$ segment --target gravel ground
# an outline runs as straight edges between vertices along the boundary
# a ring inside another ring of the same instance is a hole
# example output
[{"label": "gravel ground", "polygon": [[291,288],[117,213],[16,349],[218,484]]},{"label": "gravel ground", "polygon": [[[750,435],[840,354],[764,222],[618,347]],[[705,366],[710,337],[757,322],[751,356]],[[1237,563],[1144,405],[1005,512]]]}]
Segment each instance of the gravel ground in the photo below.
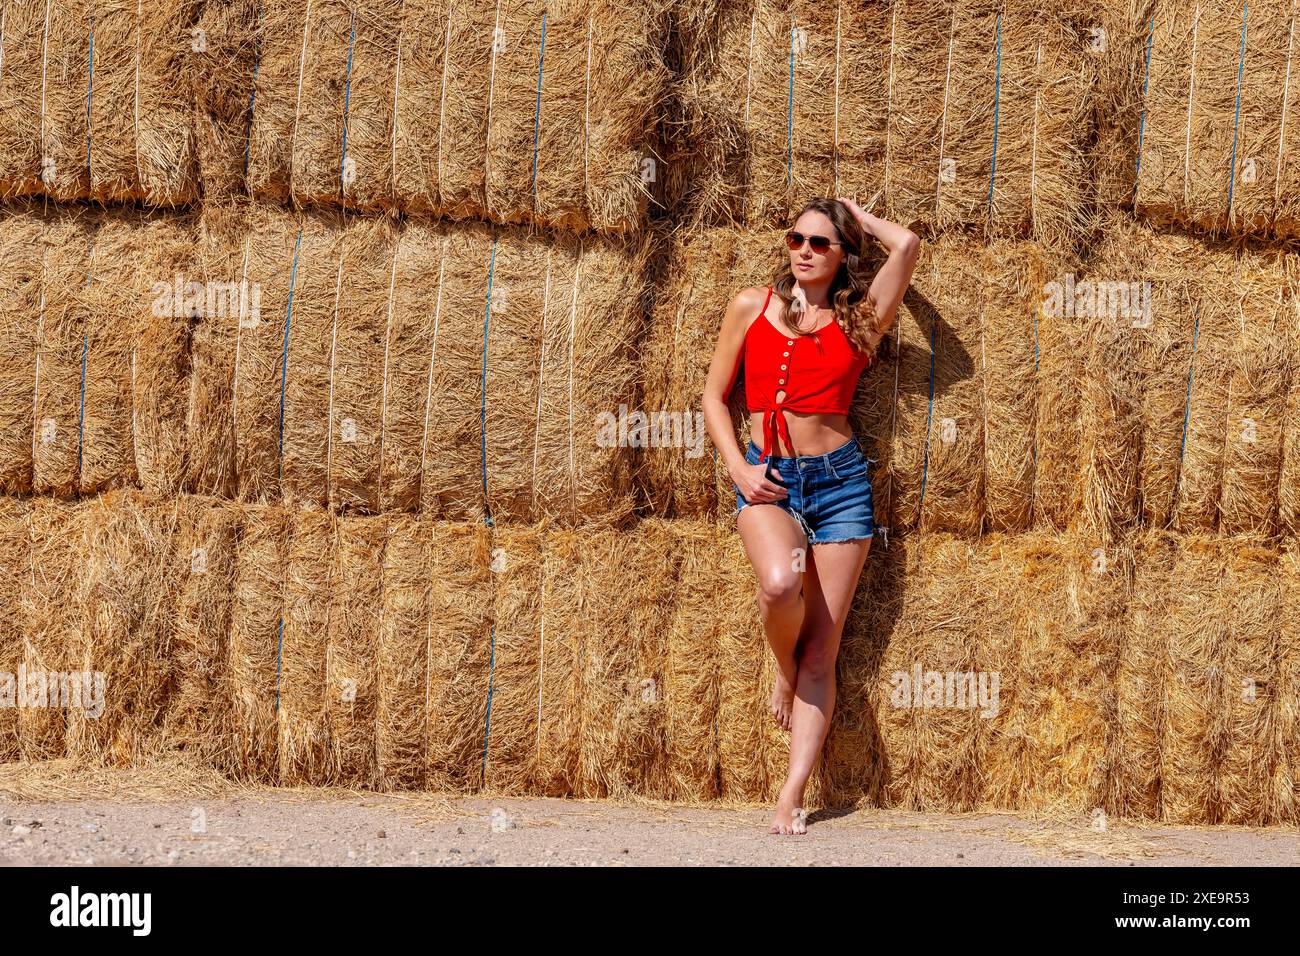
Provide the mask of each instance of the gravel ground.
[{"label": "gravel ground", "polygon": [[1104,832],[1091,828],[1088,820],[1042,821],[1005,813],[941,815],[870,809],[812,814],[807,835],[772,836],[764,832],[771,812],[762,808],[680,808],[552,799],[460,798],[372,794],[317,797],[292,793],[173,800],[96,798],[54,801],[0,798],[0,864],[9,865],[533,865],[1019,865],[1111,866],[1300,865],[1300,840],[1295,829],[1109,826]]}]

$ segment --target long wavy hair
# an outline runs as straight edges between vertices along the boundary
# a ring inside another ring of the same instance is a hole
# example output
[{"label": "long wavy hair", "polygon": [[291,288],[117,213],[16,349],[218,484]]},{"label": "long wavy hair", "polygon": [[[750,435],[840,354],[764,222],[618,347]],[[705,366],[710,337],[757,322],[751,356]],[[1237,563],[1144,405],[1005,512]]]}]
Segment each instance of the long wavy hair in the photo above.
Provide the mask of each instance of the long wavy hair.
[{"label": "long wavy hair", "polygon": [[[806,203],[794,217],[794,223],[805,213],[811,211],[822,213],[830,219],[841,243],[844,256],[832,281],[828,296],[837,322],[854,348],[860,351],[872,351],[866,340],[867,330],[876,317],[875,304],[868,292],[873,275],[863,259],[867,238],[855,216],[836,198],[817,197]],[[798,323],[802,317],[802,307],[794,293],[796,280],[791,267],[789,256],[785,254],[775,272],[772,284],[773,290],[782,300],[781,321],[800,336],[812,333],[798,329]],[[879,343],[882,351],[887,349],[888,336]],[[781,251],[786,252],[783,239]]]}]

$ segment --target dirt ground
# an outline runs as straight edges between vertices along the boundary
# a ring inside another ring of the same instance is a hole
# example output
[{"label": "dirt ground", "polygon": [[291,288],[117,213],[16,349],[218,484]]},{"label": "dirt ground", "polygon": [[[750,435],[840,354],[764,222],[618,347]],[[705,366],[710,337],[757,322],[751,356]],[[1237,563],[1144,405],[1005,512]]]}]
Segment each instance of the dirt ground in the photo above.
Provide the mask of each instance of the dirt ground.
[{"label": "dirt ground", "polygon": [[135,796],[40,800],[0,793],[0,865],[423,865],[446,866],[536,865],[623,866],[654,865],[972,865],[1101,866],[1300,865],[1300,835],[1293,829],[1109,826],[1101,832],[1087,820],[1047,821],[1000,813],[943,815],[867,809],[842,813],[814,812],[806,835],[773,836],[764,832],[771,813],[763,808],[685,808],[552,799],[444,798],[429,796],[268,791],[171,799]]}]

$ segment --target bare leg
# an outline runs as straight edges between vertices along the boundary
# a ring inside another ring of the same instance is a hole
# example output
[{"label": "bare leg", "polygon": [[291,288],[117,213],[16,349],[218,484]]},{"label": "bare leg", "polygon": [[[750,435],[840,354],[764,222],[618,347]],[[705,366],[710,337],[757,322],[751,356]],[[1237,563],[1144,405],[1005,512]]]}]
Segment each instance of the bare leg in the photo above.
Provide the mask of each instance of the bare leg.
[{"label": "bare leg", "polygon": [[805,583],[809,619],[805,628],[805,636],[799,646],[797,679],[793,706],[790,763],[787,778],[782,788],[769,832],[778,833],[803,832],[795,827],[795,809],[802,807],[806,785],[828,732],[835,701],[835,664],[843,629],[870,546],[870,538],[858,541],[814,544]]},{"label": "bare leg", "polygon": [[774,654],[779,676],[771,703],[773,718],[788,730],[791,726],[791,701],[797,681],[796,649],[804,622],[805,608],[803,560],[808,544],[807,537],[796,519],[778,506],[770,504],[751,504],[742,509],[737,518],[738,529],[758,580],[758,600],[766,638]]}]

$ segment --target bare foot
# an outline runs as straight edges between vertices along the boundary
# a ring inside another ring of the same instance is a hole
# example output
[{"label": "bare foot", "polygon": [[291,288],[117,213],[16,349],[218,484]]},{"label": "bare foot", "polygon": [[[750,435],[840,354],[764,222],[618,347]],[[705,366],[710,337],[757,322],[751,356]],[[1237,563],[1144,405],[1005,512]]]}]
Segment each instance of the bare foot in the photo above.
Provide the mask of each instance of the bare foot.
[{"label": "bare foot", "polygon": [[788,731],[791,729],[793,690],[782,674],[778,672],[775,686],[770,699],[770,710],[775,721],[784,729]]},{"label": "bare foot", "polygon": [[783,788],[779,797],[776,809],[769,828],[769,834],[806,834],[807,830],[806,821],[806,813],[803,808],[795,806],[798,798]]}]

